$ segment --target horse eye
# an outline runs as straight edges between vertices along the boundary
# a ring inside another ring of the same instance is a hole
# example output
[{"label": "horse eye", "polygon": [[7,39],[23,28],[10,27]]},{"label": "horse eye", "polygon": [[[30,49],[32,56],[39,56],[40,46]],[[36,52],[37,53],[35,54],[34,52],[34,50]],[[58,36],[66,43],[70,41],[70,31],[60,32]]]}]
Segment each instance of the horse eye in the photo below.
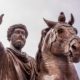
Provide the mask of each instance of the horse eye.
[{"label": "horse eye", "polygon": [[76,50],[76,46],[72,45],[72,47],[75,51]]},{"label": "horse eye", "polygon": [[64,29],[60,28],[59,30],[58,28],[58,32],[59,34],[64,32]]}]

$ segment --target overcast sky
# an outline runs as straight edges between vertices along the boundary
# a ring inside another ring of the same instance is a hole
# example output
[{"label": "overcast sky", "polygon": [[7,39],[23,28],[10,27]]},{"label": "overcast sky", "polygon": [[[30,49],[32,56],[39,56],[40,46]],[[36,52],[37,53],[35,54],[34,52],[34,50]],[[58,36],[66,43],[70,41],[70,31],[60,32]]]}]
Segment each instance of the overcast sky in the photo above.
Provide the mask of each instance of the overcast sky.
[{"label": "overcast sky", "polygon": [[[74,25],[78,30],[79,35],[78,33],[79,36],[80,34],[80,0],[0,0],[0,14],[4,13],[5,14],[4,19],[2,25],[0,25],[0,41],[2,41],[2,42],[6,48],[7,47],[9,46],[9,41],[8,43],[6,35],[8,27],[14,24],[16,24],[21,23],[26,25],[29,32],[29,34],[26,45],[23,50],[27,52],[30,55],[34,57],[35,57],[37,51],[39,40],[40,42],[40,36],[41,36],[40,34],[42,29],[46,28],[48,26],[44,23],[43,18],[43,17],[50,20],[57,21],[57,18],[60,12],[63,11],[65,14],[67,18],[67,22],[70,18],[70,15],[72,12],[75,18],[75,22]],[[80,78],[80,63],[77,64],[75,64],[76,68],[78,72]]]}]

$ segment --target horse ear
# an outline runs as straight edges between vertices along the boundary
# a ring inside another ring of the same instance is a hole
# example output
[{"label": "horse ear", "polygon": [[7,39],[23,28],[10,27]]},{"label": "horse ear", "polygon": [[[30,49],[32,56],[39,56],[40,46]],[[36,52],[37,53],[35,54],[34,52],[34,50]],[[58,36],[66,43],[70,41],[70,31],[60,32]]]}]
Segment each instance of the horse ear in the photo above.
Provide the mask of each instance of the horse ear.
[{"label": "horse ear", "polygon": [[50,28],[54,27],[56,24],[57,23],[49,20],[46,20],[44,17],[43,19],[48,26]]},{"label": "horse ear", "polygon": [[71,14],[71,18],[69,22],[68,23],[68,24],[73,25],[74,23],[74,18],[73,14]]},{"label": "horse ear", "polygon": [[58,21],[61,22],[65,22],[66,18],[64,12],[61,12],[58,18]]}]

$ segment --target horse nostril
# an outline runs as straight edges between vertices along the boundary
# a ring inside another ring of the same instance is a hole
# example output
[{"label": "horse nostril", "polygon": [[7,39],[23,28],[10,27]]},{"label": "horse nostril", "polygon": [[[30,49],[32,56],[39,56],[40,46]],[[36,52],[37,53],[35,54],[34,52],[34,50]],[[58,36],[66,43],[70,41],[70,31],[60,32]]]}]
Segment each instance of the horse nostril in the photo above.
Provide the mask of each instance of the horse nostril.
[{"label": "horse nostril", "polygon": [[76,50],[76,46],[74,45],[72,45],[72,49]]},{"label": "horse nostril", "polygon": [[71,51],[70,52],[69,56],[72,57],[73,57],[73,55]]}]

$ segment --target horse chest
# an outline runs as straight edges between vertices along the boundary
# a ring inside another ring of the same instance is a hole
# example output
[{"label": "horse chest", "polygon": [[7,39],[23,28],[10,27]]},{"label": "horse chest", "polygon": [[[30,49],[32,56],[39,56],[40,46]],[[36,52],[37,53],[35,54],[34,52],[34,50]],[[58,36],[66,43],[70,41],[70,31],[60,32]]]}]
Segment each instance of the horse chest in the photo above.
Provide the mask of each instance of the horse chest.
[{"label": "horse chest", "polygon": [[[71,69],[70,68],[69,62],[67,61],[67,58],[64,57],[64,56],[59,57],[59,56],[53,56],[53,55],[47,53],[46,55],[45,52],[42,57],[43,58],[43,62],[45,63],[43,64],[44,65],[46,70],[47,70],[47,73],[45,74],[45,70],[44,71],[42,71],[44,74],[43,74],[44,75],[43,78],[45,78],[45,79],[42,79],[42,80],[47,80],[48,79],[49,80],[50,79],[50,80],[56,80],[57,79],[57,80],[77,80],[70,76],[74,73],[71,73],[71,71],[70,71]],[[46,78],[48,78],[46,79]]]},{"label": "horse chest", "polygon": [[[63,73],[67,72],[68,71],[68,63],[64,60],[58,59],[53,56],[49,56],[48,54],[48,56],[46,55],[45,54],[43,58],[45,67],[47,68],[49,73],[53,73],[53,71],[56,72],[65,72]],[[67,70],[67,71],[66,71],[66,70]]]}]

